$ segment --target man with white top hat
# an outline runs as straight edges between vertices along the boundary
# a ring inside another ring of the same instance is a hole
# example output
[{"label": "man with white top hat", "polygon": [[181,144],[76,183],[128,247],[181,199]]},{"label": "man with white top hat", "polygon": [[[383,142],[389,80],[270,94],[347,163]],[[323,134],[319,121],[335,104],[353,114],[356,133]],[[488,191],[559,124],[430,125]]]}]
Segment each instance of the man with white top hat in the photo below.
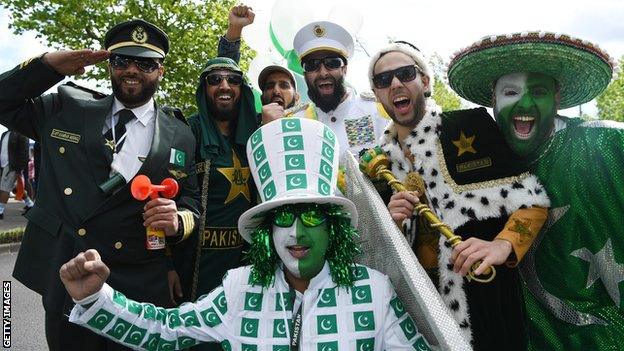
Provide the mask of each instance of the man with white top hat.
[{"label": "man with white top hat", "polygon": [[309,119],[290,118],[271,122],[254,133],[246,146],[254,179],[264,202],[242,214],[239,223],[239,232],[252,245],[248,256],[252,265],[231,270],[223,279],[223,284],[194,303],[185,304],[176,309],[165,310],[153,305],[134,302],[104,283],[109,271],[94,249],[80,254],[62,267],[60,273],[67,289],[77,303],[69,317],[72,321],[126,345],[149,350],[183,348],[204,341],[219,341],[225,350],[430,350],[428,345],[396,294],[387,276],[367,267],[353,263],[353,256],[358,252],[353,225],[357,222],[357,211],[350,200],[334,195],[339,149],[335,134],[325,125]]},{"label": "man with white top hat", "polygon": [[385,113],[380,105],[375,103],[375,96],[364,94],[358,95],[347,90],[344,80],[347,72],[347,65],[354,52],[354,43],[352,37],[343,27],[331,22],[321,21],[310,23],[299,30],[295,36],[293,46],[300,59],[308,89],[308,95],[313,103],[305,109],[296,113],[295,116],[316,119],[329,126],[336,134],[343,152],[348,150],[357,155],[361,150],[374,147],[389,120],[384,117]]}]

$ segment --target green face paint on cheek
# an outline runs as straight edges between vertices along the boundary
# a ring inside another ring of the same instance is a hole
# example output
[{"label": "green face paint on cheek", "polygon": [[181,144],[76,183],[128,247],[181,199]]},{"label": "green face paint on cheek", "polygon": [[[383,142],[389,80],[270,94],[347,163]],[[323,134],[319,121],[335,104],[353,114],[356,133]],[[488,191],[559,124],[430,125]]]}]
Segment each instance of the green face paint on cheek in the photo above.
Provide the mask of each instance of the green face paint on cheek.
[{"label": "green face paint on cheek", "polygon": [[516,73],[501,77],[497,82],[495,88],[495,103],[494,114],[504,136],[511,148],[518,154],[524,157],[532,158],[537,149],[549,136],[553,127],[556,113],[556,85],[554,79],[541,74],[529,73]]},{"label": "green face paint on cheek", "polygon": [[297,221],[297,244],[309,247],[308,255],[300,259],[298,264],[302,279],[310,279],[317,275],[323,268],[325,261],[325,254],[327,250],[329,242],[328,227],[326,222],[321,225],[314,227],[306,227],[299,221]]},{"label": "green face paint on cheek", "polygon": [[288,271],[298,278],[306,279],[310,279],[317,275],[323,268],[325,261],[325,255],[329,242],[328,226],[326,222],[316,227],[305,227],[298,217],[291,227],[284,228],[273,225],[273,242],[278,255]]}]

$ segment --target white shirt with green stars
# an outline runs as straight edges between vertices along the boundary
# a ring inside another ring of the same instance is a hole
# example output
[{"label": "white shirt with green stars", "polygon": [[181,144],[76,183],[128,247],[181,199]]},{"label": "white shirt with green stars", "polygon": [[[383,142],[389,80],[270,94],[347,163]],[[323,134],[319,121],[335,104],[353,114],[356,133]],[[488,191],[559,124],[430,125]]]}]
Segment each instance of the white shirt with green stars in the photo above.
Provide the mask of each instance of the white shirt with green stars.
[{"label": "white shirt with green stars", "polygon": [[307,351],[368,350],[430,350],[425,340],[417,330],[414,322],[406,312],[387,276],[359,264],[354,270],[355,284],[350,290],[336,287],[331,277],[327,262],[321,272],[311,280],[308,288],[303,294],[297,293],[294,299],[282,271],[277,269],[274,285],[264,289],[249,284],[250,266],[230,270],[223,280],[223,284],[193,303],[186,303],[177,308],[167,309],[156,307],[152,304],[134,302],[105,284],[95,302],[87,309],[77,304],[71,312],[70,320],[108,338],[133,348],[149,350],[171,350],[185,348],[204,341],[221,342],[223,350],[258,351],[289,351],[293,303],[296,308],[302,303],[302,324],[299,350]]}]

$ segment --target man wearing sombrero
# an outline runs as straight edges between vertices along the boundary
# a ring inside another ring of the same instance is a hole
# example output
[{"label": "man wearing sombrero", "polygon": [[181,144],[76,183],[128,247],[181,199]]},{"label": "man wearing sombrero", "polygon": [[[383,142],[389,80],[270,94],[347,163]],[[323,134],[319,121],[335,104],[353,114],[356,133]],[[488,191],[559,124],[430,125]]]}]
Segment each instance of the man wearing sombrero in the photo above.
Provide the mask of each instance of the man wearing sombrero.
[{"label": "man wearing sombrero", "polygon": [[624,210],[624,184],[621,179],[624,168],[624,125],[611,121],[589,121],[557,115],[557,109],[573,107],[591,100],[605,89],[612,77],[614,63],[606,53],[593,44],[564,35],[542,32],[532,32],[484,38],[455,55],[448,69],[450,86],[462,97],[477,104],[493,107],[496,120],[508,143],[515,152],[523,157],[531,171],[537,175],[549,194],[552,204],[548,220],[533,247],[526,256],[522,266],[529,326],[531,348],[537,350],[570,350],[574,349],[621,350],[621,337],[624,333],[624,315],[621,283],[624,279],[624,238],[622,234],[622,214]]},{"label": "man wearing sombrero", "polygon": [[249,254],[251,265],[228,271],[220,286],[194,303],[184,304],[178,308],[165,310],[153,305],[134,302],[104,283],[109,271],[94,249],[82,253],[63,266],[60,273],[66,288],[77,303],[70,317],[72,321],[123,344],[150,350],[183,348],[205,341],[219,341],[226,350],[430,350],[428,345],[396,295],[388,277],[372,269],[353,263],[353,256],[359,251],[354,241],[357,212],[351,200],[335,196],[333,186],[336,182],[339,148],[336,135],[326,126],[314,120],[293,118],[274,121],[262,127],[252,135],[247,145],[247,152],[253,176],[263,203],[245,212],[239,220],[239,232],[251,246]]},{"label": "man wearing sombrero", "polygon": [[[519,159],[506,145],[495,123],[484,108],[443,112],[431,97],[433,74],[423,54],[414,47],[399,41],[386,47],[372,56],[369,68],[369,77],[373,91],[392,119],[380,141],[380,146],[391,161],[390,168],[400,182],[415,176],[424,179],[424,189],[419,189],[420,194],[399,191],[390,198],[388,209],[396,224],[404,230],[420,263],[427,269],[443,300],[458,323],[466,339],[478,350],[524,350],[526,346],[526,332],[519,274],[516,268],[545,220],[549,201],[536,177],[526,172]],[[431,208],[463,241],[454,248],[436,232],[431,234],[418,225],[418,216],[413,212],[418,201],[427,201]],[[491,282],[485,283],[463,278],[474,264],[479,264],[473,272],[477,275],[485,272],[488,267],[495,266],[496,275]]]}]

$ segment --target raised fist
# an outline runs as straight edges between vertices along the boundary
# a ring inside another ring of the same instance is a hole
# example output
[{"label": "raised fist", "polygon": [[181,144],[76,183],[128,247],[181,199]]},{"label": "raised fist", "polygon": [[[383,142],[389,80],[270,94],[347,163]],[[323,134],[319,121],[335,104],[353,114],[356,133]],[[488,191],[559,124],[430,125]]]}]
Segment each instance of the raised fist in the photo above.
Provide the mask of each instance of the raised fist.
[{"label": "raised fist", "polygon": [[81,253],[63,265],[60,270],[60,278],[69,294],[74,300],[81,300],[101,290],[104,283],[110,274],[110,270],[101,260],[99,253],[94,248]]}]

